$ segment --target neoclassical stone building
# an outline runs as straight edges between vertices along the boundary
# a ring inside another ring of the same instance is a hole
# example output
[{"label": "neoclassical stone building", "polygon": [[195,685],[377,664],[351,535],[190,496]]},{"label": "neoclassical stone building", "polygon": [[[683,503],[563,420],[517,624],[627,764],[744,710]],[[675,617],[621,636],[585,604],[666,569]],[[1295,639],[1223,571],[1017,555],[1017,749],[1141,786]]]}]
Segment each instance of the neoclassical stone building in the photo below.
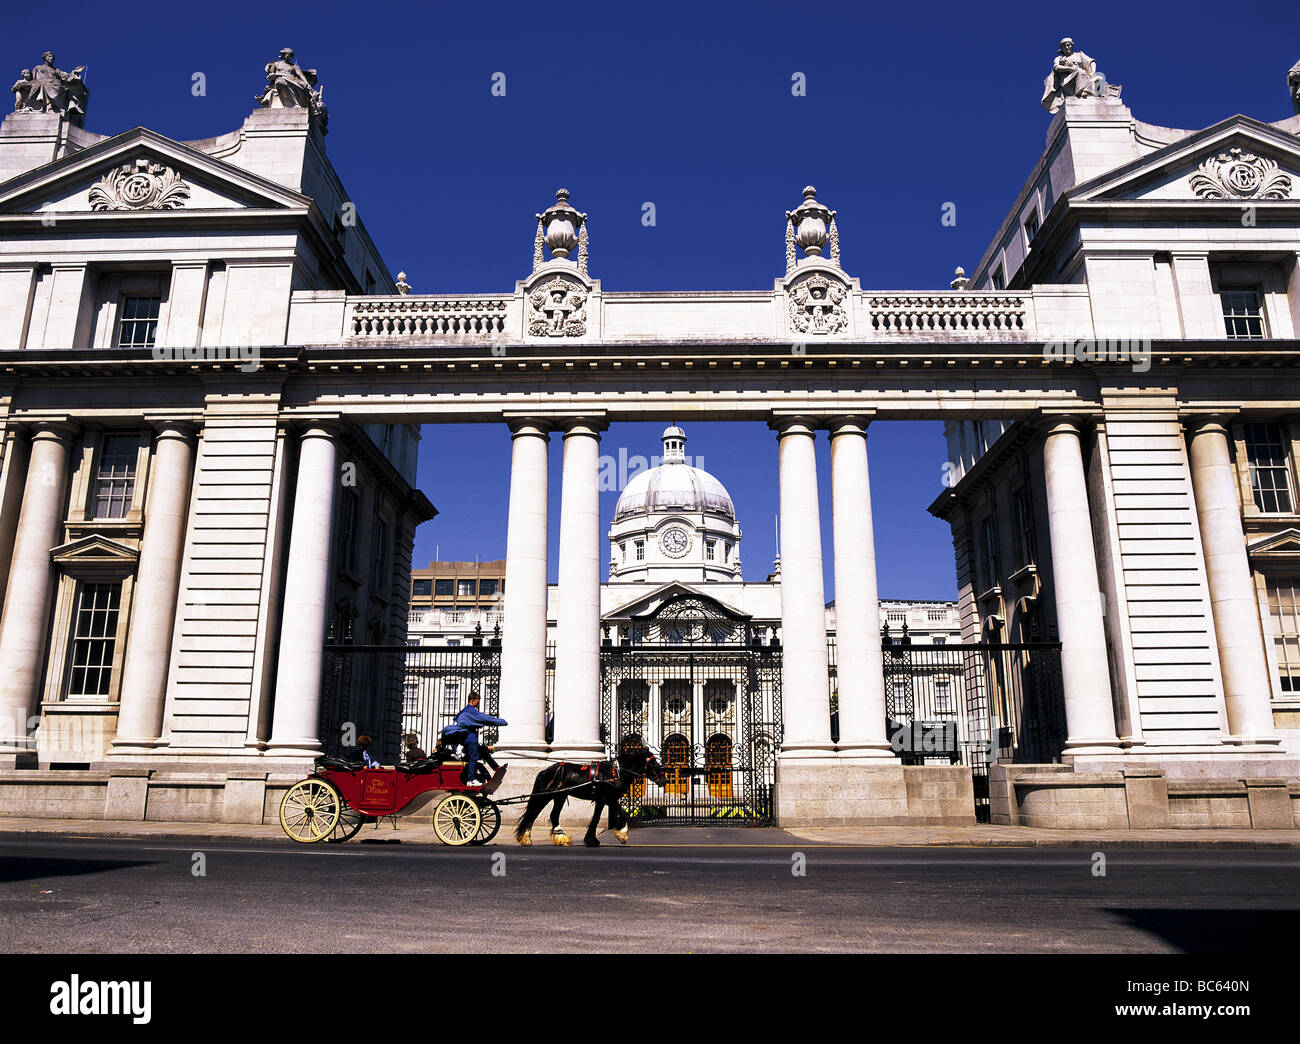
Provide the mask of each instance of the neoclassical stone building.
[{"label": "neoclassical stone building", "polygon": [[[598,480],[601,434],[621,421],[763,420],[772,428],[781,517],[780,656],[753,644],[742,615],[644,609],[667,638],[725,633],[744,665],[754,739],[732,751],[742,772],[773,766],[771,804],[779,823],[971,822],[978,766],[902,759],[889,738],[868,473],[868,426],[901,418],[948,422],[951,484],[931,509],[953,523],[961,596],[971,720],[987,741],[993,818],[1034,824],[1291,824],[1300,773],[1292,740],[1296,531],[1292,423],[1300,393],[1294,348],[1300,313],[1300,116],[1268,123],[1237,115],[1195,132],[1139,122],[1087,57],[1064,43],[1044,86],[1048,144],[971,277],[938,289],[872,291],[842,267],[836,215],[809,188],[785,221],[785,265],[767,289],[705,293],[606,293],[596,277],[587,221],[563,189],[536,221],[532,266],[512,288],[466,296],[416,295],[384,267],[326,157],[319,90],[289,52],[267,65],[263,104],[231,135],[185,144],[140,127],[107,137],[84,129],[85,87],[49,68],[0,126],[0,559],[6,563],[0,649],[0,809],[151,818],[262,818],[344,723],[391,705],[382,680],[358,690],[331,667],[352,645],[400,646],[406,637],[410,534],[434,509],[412,485],[419,425],[470,422],[513,444],[499,682],[503,754],[542,759],[600,757],[623,732],[607,681]],[[665,557],[692,551],[631,510],[617,520],[616,570],[653,582],[649,538]],[[832,734],[822,566],[830,554],[836,582],[837,730]],[[701,579],[734,567],[727,518],[705,525]],[[816,460],[829,440],[833,544],[822,547]],[[560,504],[548,504],[548,441],[564,442]],[[555,619],[553,730],[546,731],[548,599]],[[548,532],[558,522],[558,585],[548,592]]]}]

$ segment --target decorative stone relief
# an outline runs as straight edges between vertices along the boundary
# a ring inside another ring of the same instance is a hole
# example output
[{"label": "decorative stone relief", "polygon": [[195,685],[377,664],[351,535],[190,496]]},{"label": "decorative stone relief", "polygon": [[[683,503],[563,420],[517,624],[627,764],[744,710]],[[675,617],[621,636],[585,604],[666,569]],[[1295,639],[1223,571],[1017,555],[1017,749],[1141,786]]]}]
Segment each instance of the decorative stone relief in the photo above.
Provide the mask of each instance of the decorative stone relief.
[{"label": "decorative stone relief", "polygon": [[1190,186],[1197,196],[1203,199],[1286,199],[1291,197],[1292,178],[1281,172],[1274,161],[1234,147],[1227,152],[1206,159],[1189,179]]},{"label": "decorative stone relief", "polygon": [[589,293],[577,283],[558,277],[532,290],[528,296],[529,307],[528,332],[530,336],[558,337],[563,336],[583,336],[586,332],[586,304]]},{"label": "decorative stone relief", "polygon": [[848,327],[848,307],[849,289],[846,285],[816,272],[789,288],[789,318],[792,331],[817,335],[839,333]]},{"label": "decorative stone relief", "polygon": [[142,158],[115,169],[104,176],[89,190],[89,206],[96,211],[141,210],[169,210],[182,208],[188,199],[191,190],[177,172],[167,167]]}]

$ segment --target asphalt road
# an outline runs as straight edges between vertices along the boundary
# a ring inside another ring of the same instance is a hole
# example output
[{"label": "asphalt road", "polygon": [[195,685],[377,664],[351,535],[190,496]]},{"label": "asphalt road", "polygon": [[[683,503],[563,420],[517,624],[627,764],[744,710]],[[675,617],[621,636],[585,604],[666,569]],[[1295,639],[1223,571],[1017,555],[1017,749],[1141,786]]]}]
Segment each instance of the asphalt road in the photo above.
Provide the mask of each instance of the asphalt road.
[{"label": "asphalt road", "polygon": [[[182,841],[0,835],[0,951],[14,953],[463,952],[469,939],[480,952],[1031,952],[1288,954],[1300,930],[1300,851],[1108,849],[1105,876],[1093,876],[1093,853],[1083,849],[829,847],[786,840],[746,842],[742,833],[686,845],[636,844],[628,847],[451,849],[438,846],[356,844],[303,848],[286,841]],[[795,876],[797,851],[803,854],[804,876]],[[194,876],[200,852],[205,876]]]}]

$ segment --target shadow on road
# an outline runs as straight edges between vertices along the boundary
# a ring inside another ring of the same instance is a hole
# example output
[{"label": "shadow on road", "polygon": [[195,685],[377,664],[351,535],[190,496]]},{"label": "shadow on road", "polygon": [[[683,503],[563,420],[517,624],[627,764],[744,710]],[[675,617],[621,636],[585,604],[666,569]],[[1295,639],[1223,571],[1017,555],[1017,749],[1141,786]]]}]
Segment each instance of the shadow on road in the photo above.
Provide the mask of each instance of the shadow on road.
[{"label": "shadow on road", "polygon": [[26,880],[77,876],[141,866],[153,865],[154,861],[62,858],[40,857],[6,857],[0,864],[0,884]]},{"label": "shadow on road", "polygon": [[1290,955],[1293,951],[1292,941],[1300,930],[1300,910],[1215,910],[1193,909],[1110,909],[1106,911],[1122,918],[1132,927],[1159,936],[1185,953],[1201,954],[1248,953],[1257,956]]}]

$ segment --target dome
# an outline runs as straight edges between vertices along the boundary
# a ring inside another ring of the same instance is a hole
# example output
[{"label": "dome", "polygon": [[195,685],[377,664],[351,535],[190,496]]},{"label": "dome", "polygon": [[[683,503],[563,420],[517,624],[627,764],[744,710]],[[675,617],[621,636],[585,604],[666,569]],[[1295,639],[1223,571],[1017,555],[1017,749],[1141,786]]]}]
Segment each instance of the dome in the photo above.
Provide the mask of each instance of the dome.
[{"label": "dome", "polygon": [[734,523],[736,519],[732,500],[722,483],[708,472],[687,464],[684,456],[685,432],[674,424],[663,433],[664,453],[662,464],[638,473],[626,485],[615,508],[614,523],[635,515],[668,513],[673,511],[694,512],[707,512],[719,515]]}]

